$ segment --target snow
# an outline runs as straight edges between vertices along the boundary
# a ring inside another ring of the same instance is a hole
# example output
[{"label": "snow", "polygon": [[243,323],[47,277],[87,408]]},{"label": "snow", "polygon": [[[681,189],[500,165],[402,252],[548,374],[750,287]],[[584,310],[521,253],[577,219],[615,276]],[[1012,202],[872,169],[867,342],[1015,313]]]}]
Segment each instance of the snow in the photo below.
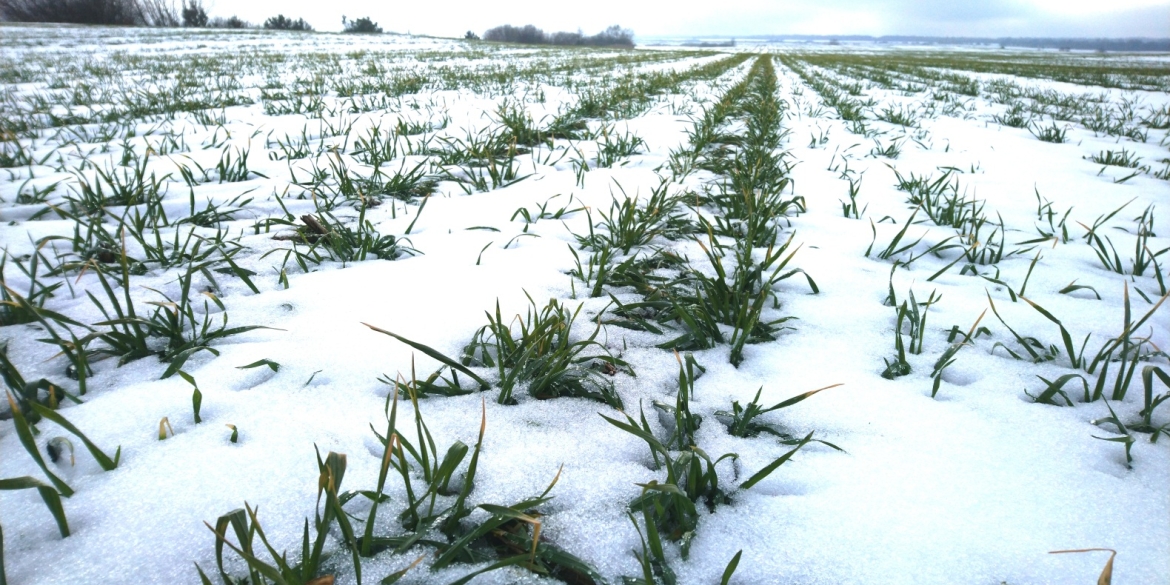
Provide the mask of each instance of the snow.
[{"label": "snow", "polygon": [[[1030,401],[1048,379],[1075,372],[1065,355],[1041,364],[1012,360],[997,342],[1019,351],[1008,329],[987,310],[980,324],[992,332],[961,351],[932,399],[930,373],[953,325],[965,332],[993,302],[1006,323],[1022,334],[1062,348],[1058,327],[1002,286],[954,268],[928,282],[956,253],[921,258],[891,273],[891,261],[864,256],[878,222],[874,248],[883,248],[911,214],[892,172],[924,174],[955,166],[959,186],[1004,219],[1009,250],[1037,235],[1036,192],[1069,218],[1070,242],[1048,243],[999,262],[997,279],[1018,290],[1037,252],[1041,256],[1027,281],[1027,297],[1062,320],[1077,344],[1091,333],[1087,354],[1123,330],[1126,291],[1136,319],[1150,311],[1160,295],[1151,271],[1137,278],[1106,271],[1080,236],[1095,219],[1133,200],[1105,225],[1124,262],[1133,257],[1133,217],[1154,204],[1153,252],[1170,246],[1170,183],[1147,172],[1117,184],[1130,170],[1097,165],[1083,157],[1124,146],[1154,168],[1167,156],[1165,130],[1152,130],[1146,143],[1122,141],[1073,126],[1066,144],[1052,144],[990,120],[1003,107],[978,98],[966,116],[922,117],[919,129],[868,121],[887,140],[905,135],[897,160],[866,156],[874,140],[851,134],[841,120],[813,115],[817,93],[776,61],[794,188],[809,204],[784,231],[803,246],[793,261],[820,285],[817,295],[798,277],[778,284],[782,314],[799,318],[777,341],[746,347],[744,364],[732,368],[727,345],[693,353],[707,371],[696,383],[692,409],[705,418],[696,440],[712,456],[735,452],[740,459],[719,464],[722,487],[729,490],[791,448],[767,437],[732,438],[713,415],[762,391],[761,404],[772,404],[817,387],[843,384],[764,418],[800,437],[810,432],[845,452],[813,442],[761,483],[702,517],[687,560],[672,546],[667,554],[682,583],[716,583],[734,553],[744,551],[732,583],[1090,583],[1104,564],[1105,554],[1048,555],[1049,550],[1115,548],[1115,583],[1166,584],[1170,558],[1170,442],[1135,433],[1130,466],[1121,445],[1093,438],[1116,434],[1091,422],[1110,415],[1102,400],[1061,408]],[[362,325],[368,322],[455,357],[498,303],[506,317],[556,298],[571,308],[584,304],[575,334],[584,338],[610,299],[587,299],[571,276],[573,235],[589,229],[585,212],[529,224],[512,216],[518,208],[590,206],[595,222],[614,196],[645,197],[659,182],[671,150],[685,145],[692,122],[679,108],[695,112],[746,74],[750,60],[712,83],[691,83],[615,129],[643,137],[645,150],[612,169],[591,169],[580,186],[569,155],[553,166],[521,156],[527,180],[485,193],[468,194],[446,181],[423,209],[392,200],[366,213],[380,233],[406,237],[422,254],[393,261],[325,262],[306,273],[288,263],[288,289],[277,281],[284,243],[251,228],[258,219],[283,215],[274,193],[298,216],[315,208],[291,180],[327,164],[329,155],[295,161],[269,160],[265,137],[299,136],[302,129],[345,152],[369,127],[450,116],[451,125],[435,134],[457,138],[494,125],[491,116],[505,99],[521,99],[537,121],[576,99],[570,83],[549,78],[500,91],[447,90],[401,98],[396,110],[333,116],[355,122],[351,136],[324,136],[305,115],[265,116],[258,95],[266,79],[252,71],[240,78],[258,103],[224,109],[232,145],[251,148],[251,181],[194,186],[195,201],[256,198],[229,226],[247,248],[237,258],[262,292],[254,295],[239,278],[216,276],[231,325],[267,326],[219,341],[184,365],[203,393],[202,424],[191,420],[191,387],[154,358],[97,362],[83,403],[60,411],[108,454],[121,447],[120,466],[105,473],[79,444],[76,466],[50,464],[77,492],[64,503],[72,534],[64,540],[34,491],[0,491],[4,565],[10,583],[25,585],[104,582],[198,583],[193,563],[215,572],[214,537],[204,524],[248,501],[276,549],[299,555],[301,528],[316,506],[314,448],[349,455],[343,489],[375,489],[383,449],[370,427],[384,434],[389,387],[377,378],[430,374],[440,363]],[[440,452],[457,440],[474,446],[485,407],[486,432],[471,503],[509,504],[539,494],[564,466],[544,512],[544,538],[589,563],[611,582],[642,573],[632,551],[642,548],[626,507],[655,478],[646,444],[601,419],[621,414],[599,403],[569,398],[539,401],[517,391],[518,406],[498,405],[488,393],[420,400],[420,407]],[[6,67],[36,53],[39,63],[133,55],[326,52],[357,71],[349,52],[364,49],[394,68],[485,67],[505,58],[526,64],[570,58],[563,51],[491,50],[446,39],[163,31],[5,27],[0,56]],[[658,432],[651,400],[673,403],[679,365],[656,336],[606,325],[598,339],[637,373],[612,378],[629,414],[642,407]],[[0,172],[0,242],[12,257],[32,253],[39,237],[72,233],[72,220],[29,218],[41,207],[14,203],[29,173],[26,167]],[[943,296],[929,309],[924,353],[907,356],[914,372],[890,381],[879,376],[894,352],[895,309],[882,304],[891,285],[900,299]],[[10,357],[29,381],[46,376],[70,389],[65,362],[30,324],[0,327]],[[223,146],[200,151],[215,130],[179,119],[192,152],[152,158],[151,168],[168,179],[168,203],[182,214],[189,197],[175,164],[215,165]],[[90,324],[104,319],[82,291],[102,295],[93,271],[72,275],[45,307]],[[11,420],[0,421],[0,478],[43,475],[19,443]],[[136,305],[179,294],[176,269],[133,277]],[[363,560],[363,582],[372,582],[430,552],[422,547]],[[636,70],[684,69],[718,57],[656,52],[661,60],[629,65]],[[427,569],[410,570],[402,583],[447,583],[483,566]],[[839,201],[848,198],[842,163],[861,181],[862,220],[843,218]],[[401,481],[392,476],[378,527],[389,532],[406,496]],[[1170,346],[1166,307],[1136,332],[1160,349]],[[1123,421],[1136,420],[1143,405],[1140,374],[1123,400],[1109,402]],[[474,583],[552,582],[515,568],[486,573]],[[908,239],[927,234],[916,253],[954,234],[927,221],[909,227]],[[922,106],[931,96],[869,89],[877,103]],[[355,582],[347,553],[335,537],[330,544],[340,583]],[[75,176],[38,165],[30,186],[63,181],[58,198]],[[654,244],[682,252],[700,266],[698,244],[657,239]],[[673,188],[699,191],[713,176],[699,171]],[[23,294],[28,281],[10,266],[4,270],[10,287]],[[38,446],[65,432],[43,421]],[[175,436],[159,442],[157,421],[168,418]],[[1119,101],[1133,92],[1080,87]],[[281,369],[238,369],[262,359],[277,361]],[[1029,86],[1077,90],[1069,84],[1027,79]],[[1144,91],[1143,103],[1163,107],[1167,95]],[[1058,293],[1073,280],[1098,292]],[[828,131],[828,143],[810,147],[804,137]],[[14,86],[18,94],[45,90],[37,81]],[[588,89],[589,71],[564,77]],[[403,400],[398,420],[412,420],[413,408]],[[622,302],[640,298],[627,289],[613,291]],[[594,141],[580,141],[581,154],[592,158]],[[52,141],[39,139],[33,150],[47,155]],[[239,429],[239,443],[229,443],[227,423]],[[1166,425],[1170,409],[1161,407],[1153,421]],[[1141,365],[1168,366],[1164,353]],[[351,512],[364,519],[365,504],[355,500]],[[422,50],[444,54],[413,61]]]}]

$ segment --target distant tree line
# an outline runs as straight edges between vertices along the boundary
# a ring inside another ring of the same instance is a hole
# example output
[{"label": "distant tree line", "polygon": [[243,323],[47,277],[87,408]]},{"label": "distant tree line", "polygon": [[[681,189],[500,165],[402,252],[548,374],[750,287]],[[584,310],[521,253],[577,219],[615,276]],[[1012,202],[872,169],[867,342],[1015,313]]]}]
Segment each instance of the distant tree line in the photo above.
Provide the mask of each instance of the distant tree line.
[{"label": "distant tree line", "polygon": [[[208,28],[253,28],[254,25],[235,16],[226,17],[210,17],[203,5],[203,0],[182,0],[177,6],[175,0],[0,0],[0,19],[12,22],[37,22],[106,25]],[[267,29],[303,31],[313,31],[312,27],[302,19],[292,20],[280,14],[267,20],[262,26]]]},{"label": "distant tree line", "polygon": [[[620,47],[634,48],[633,31],[614,25],[595,35],[585,35],[579,30],[575,32],[560,32],[548,33],[532,25],[521,26],[503,25],[487,30],[483,36],[483,40],[488,41],[546,45],[571,46]],[[468,38],[474,35],[469,34]]]},{"label": "distant tree line", "polygon": [[851,41],[914,44],[995,45],[1004,48],[1011,47],[1126,52],[1163,52],[1170,51],[1170,39],[1164,38],[1070,38],[1048,37],[1025,38],[1015,37],[992,38],[982,37],[946,37],[895,35],[878,37],[863,35],[828,36],[824,35],[759,35],[745,38],[758,41],[839,41]]},{"label": "distant tree line", "polygon": [[995,40],[1000,46],[1009,47],[1048,48],[1099,51],[1130,52],[1163,52],[1170,51],[1170,40],[1164,39],[1133,38],[1129,39],[1055,38],[1003,38]]},{"label": "distant tree line", "polygon": [[711,48],[731,48],[736,46],[736,41],[734,38],[726,41],[690,41],[681,43],[681,46],[688,47]]},{"label": "distant tree line", "polygon": [[182,6],[180,14],[183,27],[194,28],[226,28],[233,29],[254,28],[253,24],[243,20],[234,15],[228,18],[220,17],[209,17],[203,5],[202,0],[182,0]]}]

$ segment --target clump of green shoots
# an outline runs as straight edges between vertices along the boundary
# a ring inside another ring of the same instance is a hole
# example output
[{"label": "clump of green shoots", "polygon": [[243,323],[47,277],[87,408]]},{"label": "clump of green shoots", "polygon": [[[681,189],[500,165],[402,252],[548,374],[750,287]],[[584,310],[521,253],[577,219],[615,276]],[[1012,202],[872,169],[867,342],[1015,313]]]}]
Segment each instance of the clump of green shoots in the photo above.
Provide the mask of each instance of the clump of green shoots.
[{"label": "clump of green shoots", "polygon": [[675,422],[670,439],[664,442],[657,438],[642,412],[638,421],[626,413],[624,421],[602,415],[610,424],[645,441],[650,449],[655,467],[662,466],[667,474],[662,481],[654,480],[640,485],[642,494],[630,503],[632,513],[641,513],[651,545],[651,555],[643,558],[643,566],[648,568],[647,576],[659,578],[668,583],[674,581],[674,575],[666,561],[661,544],[662,539],[679,543],[682,556],[686,559],[700,519],[697,505],[701,503],[712,513],[720,505],[727,505],[737,491],[750,489],[785,463],[801,448],[812,440],[812,432],[795,443],[795,448],[770,463],[730,492],[720,486],[718,465],[725,460],[735,460],[739,456],[731,452],[712,460],[694,441],[694,432],[700,422],[690,411],[689,404],[697,369],[693,360],[683,361],[680,357],[679,395],[672,413]]},{"label": "clump of green shoots", "polygon": [[600,331],[599,324],[588,338],[575,342],[570,339],[572,327],[581,309],[572,312],[553,299],[541,310],[529,296],[530,306],[524,318],[518,315],[509,323],[503,318],[498,303],[494,314],[487,314],[489,323],[477,331],[463,351],[463,364],[497,369],[500,389],[498,403],[514,404],[513,392],[518,385],[526,384],[528,393],[538,399],[572,396],[594,399],[620,409],[623,404],[604,372],[615,373],[618,367],[629,368],[626,363],[612,356],[596,339]]},{"label": "clump of green shoots", "polygon": [[[371,329],[391,336],[441,362],[444,366],[419,385],[418,392],[424,395],[459,395],[471,392],[460,385],[458,374],[463,374],[478,384],[481,391],[494,385],[468,367],[492,368],[496,371],[497,403],[516,404],[515,391],[522,389],[535,398],[579,397],[595,400],[620,409],[623,402],[608,378],[622,369],[632,374],[627,363],[611,355],[597,339],[601,329],[599,323],[588,337],[576,341],[572,340],[572,328],[581,310],[571,311],[553,298],[541,309],[530,296],[530,305],[525,315],[517,315],[510,320],[504,317],[498,304],[494,313],[486,313],[489,322],[475,333],[457,361],[431,348],[384,330],[368,325]],[[443,378],[443,371],[449,369],[451,378]],[[401,384],[397,384],[399,391],[405,391]]]},{"label": "clump of green shoots", "polygon": [[[42,379],[28,384],[7,357],[7,344],[0,347],[0,376],[8,387],[5,394],[16,434],[21,444],[49,481],[51,486],[31,476],[0,478],[0,491],[36,490],[42,501],[54,519],[63,539],[71,535],[61,497],[70,498],[75,492],[64,480],[50,470],[36,443],[35,436],[41,432],[35,425],[44,420],[52,422],[81,441],[104,471],[115,470],[120,460],[120,446],[112,459],[108,456],[82,432],[57,411],[59,399],[70,397],[54,385]],[[51,461],[57,462],[63,458],[67,448],[70,465],[75,461],[73,443],[67,438],[59,436],[49,439],[47,448]],[[3,537],[0,529],[0,582],[7,582],[3,564]],[[46,400],[38,398],[41,391],[46,393]],[[16,399],[9,390],[17,392]]]},{"label": "clump of green shoots", "polygon": [[1045,142],[1056,143],[1063,143],[1067,141],[1067,134],[1068,128],[1060,126],[1054,121],[1047,126],[1041,126],[1040,124],[1034,123],[1028,126],[1028,130],[1038,139]]},{"label": "clump of green shoots", "polygon": [[156,203],[162,195],[169,174],[159,178],[153,171],[148,172],[150,151],[143,155],[134,159],[135,164],[130,168],[111,166],[104,168],[95,168],[93,179],[80,172],[74,173],[78,182],[66,199],[74,215],[81,216],[99,216],[108,207]]},{"label": "clump of green shoots", "polygon": [[1151,434],[1150,441],[1155,442],[1161,434],[1170,434],[1170,422],[1156,427],[1152,418],[1155,409],[1161,404],[1170,400],[1170,390],[1160,395],[1154,395],[1154,378],[1156,377],[1165,387],[1170,388],[1170,375],[1160,367],[1149,365],[1143,368],[1142,374],[1144,405],[1139,414],[1141,419],[1138,423],[1130,425],[1133,430]]},{"label": "clump of green shoots", "polygon": [[34,161],[31,152],[31,148],[25,148],[19,140],[6,140],[0,140],[0,168],[12,168],[32,165]]},{"label": "clump of green shoots", "polygon": [[[914,224],[914,219],[922,207],[918,206],[911,214],[886,247],[877,253],[878,258],[885,260],[900,256],[906,252],[911,252],[905,260],[896,259],[894,263],[908,266],[921,257],[931,253],[938,254],[959,245],[948,243],[957,236],[948,237],[930,247],[920,254],[915,255],[912,250],[925,239],[927,233],[908,243],[902,244],[910,227]],[[876,225],[871,218],[871,228],[874,237],[864,254],[867,258],[872,254],[876,243],[877,233]]]},{"label": "clump of green shoots", "polygon": [[[890,299],[897,308],[897,318],[895,328],[895,347],[897,354],[893,362],[885,359],[886,367],[881,374],[883,378],[890,379],[907,375],[911,373],[911,367],[906,358],[907,353],[916,355],[922,353],[924,340],[927,314],[929,308],[941,300],[941,296],[932,291],[928,299],[920,303],[916,299],[912,289],[909,294],[910,299],[898,305],[895,296]],[[909,340],[908,348],[903,335],[908,336]],[[891,286],[891,297],[893,292]]]},{"label": "clump of green shoots", "polygon": [[[344,547],[351,549],[354,570],[357,581],[361,584],[361,566],[354,529],[349,516],[343,508],[342,497],[352,497],[339,491],[347,468],[346,455],[330,452],[323,461],[318,450],[317,461],[319,475],[317,508],[313,524],[315,537],[310,541],[310,520],[305,520],[301,558],[300,563],[290,563],[286,554],[279,554],[271,545],[258,519],[258,508],[245,504],[245,509],[237,509],[219,517],[214,527],[205,523],[215,536],[216,565],[224,585],[240,582],[228,575],[223,564],[223,556],[225,546],[243,559],[248,567],[246,582],[253,584],[284,584],[307,585],[324,582],[318,579],[324,571],[323,562],[326,558],[324,548],[330,527],[336,523],[342,535]],[[262,544],[271,557],[271,562],[261,559],[258,544]],[[201,567],[196,565],[201,581],[207,585],[211,583]],[[236,538],[235,544],[229,539],[229,527]]]},{"label": "clump of green shoots", "polygon": [[511,217],[509,221],[516,221],[517,217],[522,217],[526,223],[525,230],[527,230],[527,224],[532,224],[545,219],[560,219],[565,218],[575,213],[586,210],[585,206],[572,207],[575,196],[571,195],[565,205],[559,209],[549,208],[550,202],[560,196],[559,194],[551,197],[543,203],[539,204],[532,210],[525,207],[521,207],[516,210]]},{"label": "clump of green shoots", "polygon": [[[1107,269],[1118,274],[1130,274],[1134,276],[1144,276],[1147,271],[1152,269],[1154,278],[1158,285],[1160,295],[1165,295],[1168,291],[1159,258],[1170,251],[1170,246],[1156,251],[1149,247],[1150,238],[1156,235],[1153,230],[1154,222],[1154,205],[1148,206],[1139,217],[1134,218],[1134,250],[1129,269],[1126,269],[1121,258],[1109,237],[1100,235],[1098,231],[1106,222],[1128,205],[1128,202],[1112,212],[1099,217],[1091,227],[1081,225],[1088,230],[1084,237],[1085,241],[1090,244],[1102,265]],[[1140,289],[1135,289],[1144,296]]]},{"label": "clump of green shoots", "polygon": [[195,176],[195,172],[191,167],[184,165],[178,165],[180,174],[188,186],[194,186],[201,183],[209,182],[213,173],[218,183],[230,183],[247,181],[257,176],[267,178],[264,174],[251,170],[248,166],[248,160],[250,149],[228,146],[223,149],[220,158],[214,168],[205,169],[201,164],[187,157],[199,172],[199,176]]},{"label": "clump of green shoots", "polygon": [[[191,294],[195,274],[205,270],[206,266],[189,266],[179,277],[179,294],[175,299],[155,290],[165,301],[153,303],[157,308],[147,317],[139,316],[130,297],[128,263],[123,255],[121,280],[117,283],[123,290],[123,298],[119,299],[107,275],[99,270],[96,274],[109,302],[108,306],[87,290],[87,294],[106,319],[94,325],[109,327],[107,331],[98,331],[92,336],[107,344],[94,351],[118,358],[121,364],[150,355],[158,355],[170,364],[162,377],[168,377],[178,372],[192,355],[205,351],[218,356],[219,351],[211,346],[212,342],[253,330],[267,328],[262,326],[228,326],[228,317],[223,302],[212,292],[203,293],[205,297],[202,318],[197,316]],[[223,312],[221,322],[216,324],[209,309],[209,301]]]},{"label": "clump of green shoots", "polygon": [[524,108],[522,103],[507,100],[496,110],[496,116],[499,122],[506,130],[506,134],[515,144],[532,147],[541,144],[551,143],[552,139],[577,139],[588,128],[583,121],[576,118],[572,111],[564,112],[557,116],[543,128],[539,127],[532,117]]},{"label": "clump of green shoots", "polygon": [[[407,389],[414,410],[413,425],[413,441],[407,438],[398,419],[398,392],[387,398],[385,435],[372,428],[383,448],[376,487],[372,490],[340,491],[348,462],[344,454],[330,453],[323,462],[318,452],[318,509],[311,524],[306,518],[299,561],[291,561],[273,548],[258,521],[256,508],[250,506],[222,515],[211,529],[216,536],[216,564],[224,585],[241,582],[226,572],[222,558],[225,545],[247,562],[247,583],[319,584],[332,582],[338,566],[324,546],[333,525],[340,531],[342,547],[348,549],[356,581],[362,583],[362,559],[384,552],[402,553],[419,546],[435,549],[430,570],[444,569],[458,563],[488,563],[488,567],[476,570],[453,582],[462,585],[481,574],[513,565],[567,582],[594,585],[605,583],[597,571],[579,558],[548,542],[542,535],[543,520],[538,509],[552,499],[549,494],[559,478],[560,471],[541,495],[506,506],[485,503],[473,506],[470,499],[475,483],[487,425],[486,407],[483,411],[474,448],[455,440],[442,457],[421,413],[414,380],[398,382]],[[393,474],[400,476],[407,496],[396,516],[398,527],[389,534],[379,534],[379,515],[391,501],[384,491]],[[427,558],[424,554],[404,569],[388,574],[381,583],[395,583]],[[356,501],[369,502],[364,518],[353,510]],[[476,508],[489,513],[486,519],[472,521],[470,517]],[[261,559],[259,544],[265,548],[272,561]],[[202,583],[211,584],[201,567],[197,567]]]},{"label": "clump of green shoots", "polygon": [[1095,163],[1107,166],[1116,166],[1128,168],[1141,168],[1141,158],[1137,156],[1133,153],[1123,148],[1119,151],[1107,150],[1089,156],[1084,158]]},{"label": "clump of green shoots", "polygon": [[[1082,401],[1091,402],[1104,398],[1107,387],[1112,381],[1111,401],[1123,400],[1140,363],[1165,354],[1150,342],[1149,337],[1136,337],[1135,333],[1150,320],[1170,295],[1162,296],[1141,319],[1133,319],[1127,282],[1124,291],[1124,321],[1121,333],[1103,343],[1095,354],[1085,353],[1092,334],[1086,335],[1079,348],[1060,319],[1033,301],[1023,298],[1032,308],[1058,327],[1062,341],[1061,345],[1045,344],[1034,337],[1022,335],[1006,324],[989,297],[990,306],[997,319],[1008,329],[1023,353],[1016,352],[1002,342],[997,342],[992,349],[1002,348],[1013,358],[1019,360],[1028,359],[1036,363],[1058,359],[1064,353],[1072,369],[1081,370],[1086,374],[1072,373],[1063,375],[1052,381],[1041,378],[1047,388],[1032,398],[1038,403],[1072,405],[1072,400],[1062,388],[1071,383],[1079,382],[1083,391]],[[1110,379],[1109,373],[1114,364],[1118,365],[1115,375]],[[1098,376],[1091,388],[1088,376]]]},{"label": "clump of green shoots", "polygon": [[1037,187],[1034,191],[1037,201],[1037,219],[1042,221],[1046,220],[1048,227],[1047,231],[1041,226],[1037,226],[1037,231],[1040,237],[1036,239],[1019,243],[1023,245],[1038,243],[1048,241],[1066,243],[1070,241],[1068,230],[1068,219],[1073,207],[1069,207],[1057,222],[1058,212],[1053,208],[1053,203],[1040,195]]},{"label": "clump of green shoots", "polygon": [[1032,122],[1031,118],[1026,112],[1022,104],[1018,103],[1013,103],[1004,113],[993,115],[992,120],[1001,125],[1014,128],[1030,128]]},{"label": "clump of green shoots", "polygon": [[1111,416],[1091,421],[1092,424],[1099,426],[1103,424],[1110,424],[1115,427],[1117,436],[1113,437],[1100,437],[1093,435],[1095,439],[1119,443],[1124,446],[1126,462],[1127,468],[1132,468],[1133,459],[1132,452],[1132,447],[1136,440],[1132,435],[1129,428],[1122,422],[1107,400],[1104,401]]},{"label": "clump of green shoots", "polygon": [[[759,401],[762,391],[762,386],[757,392],[754,398],[745,406],[741,406],[738,401],[733,401],[731,411],[715,411],[715,417],[726,426],[729,434],[733,436],[749,438],[758,436],[762,434],[769,434],[778,438],[785,444],[796,444],[800,440],[776,426],[756,419],[765,414],[795,405],[825,390],[838,387],[844,385],[839,383],[803,393],[770,406],[762,406]],[[817,440],[835,449],[840,450],[837,446]]]},{"label": "clump of green shoots", "polygon": [[[931,394],[932,398],[936,397],[941,385],[943,372],[955,362],[958,352],[965,346],[972,343],[987,328],[979,329],[979,325],[986,312],[986,308],[980,315],[967,333],[963,334],[957,326],[953,326],[947,340],[951,344],[939,357],[933,367],[931,375],[933,382]],[[961,340],[956,339],[961,335]]]},{"label": "clump of green shoots", "polygon": [[519,148],[506,129],[493,132],[488,128],[477,133],[467,132],[464,138],[440,138],[446,146],[435,153],[438,157],[443,177],[457,183],[465,193],[470,194],[476,191],[489,191],[514,184],[532,176],[521,174],[520,165],[517,157],[528,152],[527,148]]},{"label": "clump of green shoots", "polygon": [[[669,182],[663,179],[642,206],[638,206],[636,197],[630,198],[619,184],[622,198],[613,197],[608,213],[600,212],[601,221],[593,225],[590,209],[585,210],[590,216],[590,230],[588,235],[573,234],[582,248],[600,250],[611,248],[619,249],[627,255],[633,248],[646,245],[659,236],[675,239],[692,230],[690,222],[678,210],[681,204],[681,198],[669,194]],[[604,233],[597,233],[594,228],[604,228]]]},{"label": "clump of green shoots", "polygon": [[901,106],[896,107],[892,105],[888,105],[880,111],[875,114],[876,119],[900,126],[911,127],[917,126],[918,122],[918,113],[912,108]]},{"label": "clump of green shoots", "polygon": [[879,156],[891,159],[896,159],[901,153],[901,143],[896,140],[892,140],[887,144],[883,145],[881,141],[877,139],[874,140],[875,145],[870,152],[870,156],[877,157]]},{"label": "clump of green shoots", "polygon": [[861,183],[861,179],[854,181],[850,176],[849,181],[849,189],[848,191],[849,201],[841,201],[843,217],[847,218],[858,219],[864,214],[868,207],[868,204],[859,209],[857,199],[860,192]]},{"label": "clump of green shoots", "polygon": [[618,134],[615,129],[606,126],[602,130],[602,140],[598,142],[598,147],[594,162],[596,168],[610,168],[622,160],[640,152],[646,145],[645,140],[633,133],[628,131],[623,134]]},{"label": "clump of green shoots", "polygon": [[[52,268],[50,261],[44,255],[42,249],[45,243],[43,240],[37,250],[26,258],[11,258],[12,264],[22,273],[29,283],[29,288],[23,297],[27,304],[37,309],[43,310],[45,303],[63,283],[45,284],[42,279],[41,266]],[[23,304],[16,301],[9,289],[9,282],[5,274],[11,256],[6,249],[0,252],[0,326],[28,323],[38,320],[36,314],[25,309]]]},{"label": "clump of green shoots", "polygon": [[331,214],[323,213],[318,216],[304,215],[301,219],[304,225],[300,238],[311,245],[306,254],[312,255],[318,250],[323,251],[329,259],[342,262],[354,262],[372,259],[395,260],[407,255],[414,256],[419,252],[411,247],[408,239],[380,234],[365,217],[366,210],[363,206],[357,220],[355,230]]}]

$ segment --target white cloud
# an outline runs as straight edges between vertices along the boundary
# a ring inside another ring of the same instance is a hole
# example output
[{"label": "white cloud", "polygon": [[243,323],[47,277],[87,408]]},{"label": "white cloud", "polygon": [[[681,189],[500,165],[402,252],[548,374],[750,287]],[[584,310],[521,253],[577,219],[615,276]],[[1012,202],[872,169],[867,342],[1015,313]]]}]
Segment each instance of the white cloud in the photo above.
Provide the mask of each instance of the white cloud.
[{"label": "white cloud", "polygon": [[1094,0],[1031,0],[1031,4],[1052,15],[1068,15],[1075,16],[1108,14],[1152,8],[1161,7],[1168,19],[1162,22],[1163,28],[1170,29],[1170,7],[1165,0],[1112,0],[1108,2],[1102,2]]}]

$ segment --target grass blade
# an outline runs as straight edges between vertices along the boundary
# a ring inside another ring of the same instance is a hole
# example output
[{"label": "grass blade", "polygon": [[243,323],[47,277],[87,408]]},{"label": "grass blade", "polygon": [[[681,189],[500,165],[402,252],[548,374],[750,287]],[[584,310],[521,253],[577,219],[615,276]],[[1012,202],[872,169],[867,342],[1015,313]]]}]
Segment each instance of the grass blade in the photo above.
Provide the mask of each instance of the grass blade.
[{"label": "grass blade", "polygon": [[51,472],[40,453],[34,440],[31,428],[23,413],[13,399],[11,394],[6,392],[18,437],[22,445],[49,479],[60,494],[66,497],[71,497],[75,491],[56,475]]},{"label": "grass blade", "polygon": [[120,446],[118,447],[113,459],[109,458],[104,452],[85,436],[79,429],[58,413],[46,407],[36,403],[30,403],[30,407],[42,417],[55,423],[79,438],[105,471],[110,471],[116,468],[120,459]]},{"label": "grass blade", "polygon": [[742,553],[742,549],[736,553],[723,572],[721,580],[721,585],[729,585],[730,580],[736,569],[740,560]]},{"label": "grass blade", "polygon": [[740,485],[740,489],[746,490],[749,489],[765,478],[787,461],[800,449],[808,443],[812,438],[813,433],[811,432],[805,437],[793,449],[768,465],[755,474],[744,483]]},{"label": "grass blade", "polygon": [[[0,491],[11,491],[27,489],[36,489],[57,523],[60,534],[64,538],[70,536],[70,532],[60,496],[56,490],[31,477],[26,476],[16,478],[0,479]],[[3,579],[2,540],[2,533],[0,533],[0,579]]]},{"label": "grass blade", "polygon": [[410,340],[391,332],[363,322],[362,324],[375,331],[392,337],[420,351],[443,364],[470,377],[480,385],[480,389],[485,390],[491,386],[486,381],[458,362],[427,346]]}]

